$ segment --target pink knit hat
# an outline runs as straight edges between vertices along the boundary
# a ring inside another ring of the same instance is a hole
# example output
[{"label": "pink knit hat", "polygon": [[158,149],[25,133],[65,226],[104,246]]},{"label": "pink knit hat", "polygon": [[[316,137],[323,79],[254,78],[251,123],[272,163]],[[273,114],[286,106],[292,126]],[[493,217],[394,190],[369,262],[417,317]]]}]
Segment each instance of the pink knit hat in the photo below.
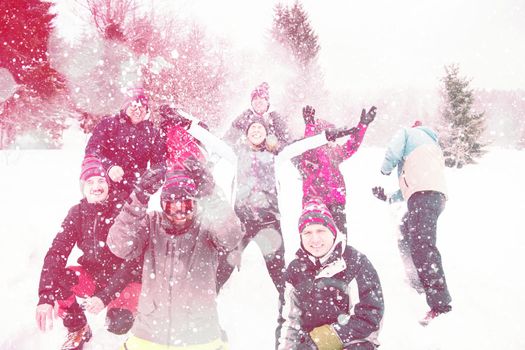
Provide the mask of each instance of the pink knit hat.
[{"label": "pink knit hat", "polygon": [[167,172],[165,179],[166,179],[161,192],[161,200],[166,201],[171,201],[177,198],[188,197],[192,198],[198,196],[197,187],[195,182],[189,175],[186,171],[178,169],[174,169]]},{"label": "pink knit hat", "polygon": [[86,155],[82,163],[81,168],[80,181],[86,181],[90,178],[94,176],[99,176],[104,177],[106,176],[106,172],[104,168],[100,159],[93,155]]},{"label": "pink knit hat", "polygon": [[252,100],[256,97],[260,97],[269,101],[269,85],[267,82],[263,82],[255,88],[251,93],[251,100]]},{"label": "pink knit hat", "polygon": [[325,226],[334,234],[334,238],[337,234],[337,231],[335,223],[332,215],[324,203],[317,199],[313,199],[305,203],[302,213],[299,219],[299,234],[309,225],[315,224],[319,224]]},{"label": "pink knit hat", "polygon": [[412,126],[413,127],[418,127],[423,125],[423,123],[419,120],[415,120]]}]

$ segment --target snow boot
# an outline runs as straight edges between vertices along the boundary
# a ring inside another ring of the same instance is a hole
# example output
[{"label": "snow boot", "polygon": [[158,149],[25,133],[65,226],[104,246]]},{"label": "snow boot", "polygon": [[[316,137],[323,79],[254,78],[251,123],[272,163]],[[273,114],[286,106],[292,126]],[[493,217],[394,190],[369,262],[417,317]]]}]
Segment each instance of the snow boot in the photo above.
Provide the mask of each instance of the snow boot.
[{"label": "snow boot", "polygon": [[67,338],[63,345],[62,344],[61,350],[83,350],[83,344],[87,342],[91,339],[92,335],[91,330],[87,322],[83,327],[76,331],[68,331]]},{"label": "snow boot", "polygon": [[440,310],[436,309],[432,309],[426,313],[425,317],[419,321],[420,324],[425,327],[426,326],[434,319],[440,315],[447,313],[452,310],[450,306],[447,307]]}]

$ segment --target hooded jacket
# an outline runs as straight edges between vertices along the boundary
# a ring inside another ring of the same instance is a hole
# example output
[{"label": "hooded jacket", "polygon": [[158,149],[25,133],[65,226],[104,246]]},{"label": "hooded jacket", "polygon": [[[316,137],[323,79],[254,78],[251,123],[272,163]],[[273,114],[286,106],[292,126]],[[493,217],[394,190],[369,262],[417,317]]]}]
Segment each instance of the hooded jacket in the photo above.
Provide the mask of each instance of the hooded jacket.
[{"label": "hooded jacket", "polygon": [[134,260],[127,261],[118,257],[111,252],[106,244],[106,240],[109,229],[113,223],[118,211],[108,200],[103,203],[88,203],[86,199],[82,199],[79,203],[71,208],[62,224],[61,229],[54,239],[45,257],[39,284],[39,304],[47,303],[52,305],[55,300],[63,298],[60,294],[60,285],[63,280],[69,277],[75,278],[77,276],[70,276],[65,269],[69,255],[76,244],[83,254],[76,260],[94,279],[96,283],[95,295],[103,301],[104,305],[108,305],[130,282],[141,281],[140,261]]},{"label": "hooded jacket", "polygon": [[354,247],[344,245],[344,239],[335,242],[331,251],[323,258],[317,259],[307,253],[303,248],[299,249],[294,260],[289,265],[286,272],[286,281],[285,298],[282,315],[285,320],[279,341],[279,350],[295,349],[305,341],[305,337],[315,328],[328,324],[332,326],[344,347],[357,343],[367,341],[378,345],[377,336],[381,325],[384,309],[384,305],[381,286],[378,275],[367,257],[359,252]]},{"label": "hooded jacket", "polygon": [[[306,152],[294,161],[303,178],[303,204],[312,198],[319,197],[327,205],[346,203],[346,189],[343,177],[339,169],[340,164],[345,160],[351,157],[358,149],[361,144],[367,129],[367,125],[358,122],[356,133],[351,135],[349,139],[342,145],[326,145]],[[320,119],[316,119],[314,123],[307,123],[305,129],[305,137],[315,135],[328,128],[333,127],[333,125]]]},{"label": "hooded jacket", "polygon": [[398,169],[398,176],[401,195],[395,193],[392,197],[392,201],[400,200],[402,194],[402,199],[407,200],[416,192],[425,191],[435,191],[440,192],[447,196],[447,188],[444,173],[445,164],[441,148],[439,146],[437,133],[431,129],[425,126],[417,126],[419,127],[404,128],[397,133],[389,143],[381,169],[382,173],[389,175],[396,166]]},{"label": "hooded jacket", "polygon": [[181,346],[207,343],[220,338],[221,334],[216,303],[216,273],[219,250],[231,251],[242,238],[239,221],[229,205],[211,196],[199,200],[195,219],[192,225],[182,234],[168,234],[172,229],[172,224],[163,212],[146,212],[147,207],[141,203],[132,194],[130,203],[126,203],[108,235],[108,245],[115,254],[126,259],[133,259],[144,256],[142,287],[138,308],[138,313],[131,331],[137,337],[162,345]]},{"label": "hooded jacket", "polygon": [[104,168],[109,170],[113,166],[120,166],[124,171],[124,177],[122,183],[126,182],[125,188],[129,195],[139,176],[143,174],[150,161],[150,167],[153,168],[165,164],[166,152],[165,142],[161,140],[160,133],[149,120],[144,120],[135,125],[131,121],[123,109],[120,113],[112,117],[107,117],[97,124],[87,144],[85,151],[85,155],[95,155],[102,161]]}]

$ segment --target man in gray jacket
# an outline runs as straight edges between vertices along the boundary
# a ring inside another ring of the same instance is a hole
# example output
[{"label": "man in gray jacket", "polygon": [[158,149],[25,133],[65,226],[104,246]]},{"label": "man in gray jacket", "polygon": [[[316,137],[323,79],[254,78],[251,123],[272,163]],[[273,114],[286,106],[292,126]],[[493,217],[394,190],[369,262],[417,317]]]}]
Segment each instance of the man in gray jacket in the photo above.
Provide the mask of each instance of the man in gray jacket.
[{"label": "man in gray jacket", "polygon": [[219,251],[231,251],[242,238],[241,226],[230,205],[225,205],[216,194],[200,198],[198,188],[186,172],[179,170],[167,173],[161,193],[161,211],[146,212],[149,196],[159,188],[163,176],[153,171],[145,174],[130,198],[130,202],[125,204],[108,235],[107,243],[114,254],[125,259],[132,259],[142,256],[144,260],[141,292],[136,320],[131,331],[132,335],[121,349],[147,349],[157,345],[176,346],[181,349],[198,345],[200,349],[226,349],[227,345],[221,338],[221,328],[219,324],[216,300],[216,272]]}]

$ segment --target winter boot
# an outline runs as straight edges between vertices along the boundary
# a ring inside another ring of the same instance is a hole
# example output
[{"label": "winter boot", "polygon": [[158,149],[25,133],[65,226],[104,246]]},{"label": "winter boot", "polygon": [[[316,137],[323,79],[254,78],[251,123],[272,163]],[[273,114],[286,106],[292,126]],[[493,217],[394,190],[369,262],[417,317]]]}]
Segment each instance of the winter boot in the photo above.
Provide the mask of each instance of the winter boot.
[{"label": "winter boot", "polygon": [[83,344],[91,339],[92,335],[91,330],[87,322],[83,327],[76,331],[68,331],[67,338],[64,344],[62,345],[61,350],[83,350]]},{"label": "winter boot", "polygon": [[452,310],[450,306],[447,307],[439,310],[437,309],[433,309],[429,310],[423,319],[419,321],[420,324],[425,327],[426,326],[434,319],[440,315],[443,314],[447,313]]}]

